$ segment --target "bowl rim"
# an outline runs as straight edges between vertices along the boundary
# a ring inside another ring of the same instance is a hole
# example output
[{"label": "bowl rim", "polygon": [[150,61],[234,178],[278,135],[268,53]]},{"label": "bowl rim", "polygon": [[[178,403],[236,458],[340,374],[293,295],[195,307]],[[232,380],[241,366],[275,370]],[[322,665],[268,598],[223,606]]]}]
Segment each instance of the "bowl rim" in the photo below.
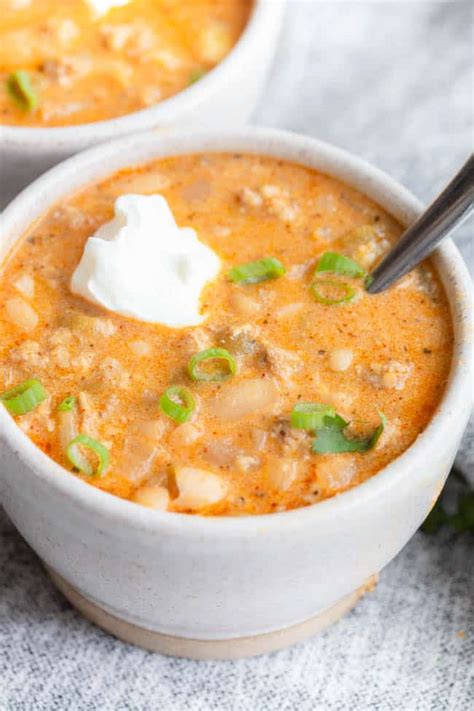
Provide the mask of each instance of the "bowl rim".
[{"label": "bowl rim", "polygon": [[[432,418],[425,429],[407,450],[368,480],[342,493],[309,506],[276,513],[236,517],[228,516],[209,517],[151,510],[93,487],[52,460],[33,443],[4,408],[0,408],[0,436],[19,458],[44,485],[55,489],[57,494],[74,501],[75,506],[99,517],[107,516],[109,521],[150,532],[171,532],[186,535],[245,537],[307,525],[314,525],[345,514],[363,502],[375,502],[381,496],[394,494],[402,484],[410,486],[410,464],[428,462],[433,454],[433,447],[455,414],[467,423],[470,406],[465,397],[466,381],[472,377],[473,365],[472,312],[471,279],[461,256],[450,239],[435,251],[435,261],[445,286],[449,285],[452,296],[448,294],[455,333],[453,360],[445,392]],[[77,185],[86,185],[89,181],[82,181],[82,170],[90,169],[97,180],[114,173],[117,168],[142,164],[160,157],[200,152],[244,152],[278,157],[298,163],[333,176],[359,189],[407,224],[419,214],[423,206],[410,192],[378,168],[344,150],[313,138],[282,130],[248,127],[243,129],[202,131],[173,131],[163,135],[153,132],[137,134],[96,146],[63,161],[35,181],[10,203],[3,215],[5,238],[14,233],[16,239],[44,210],[43,196],[50,195],[58,185],[67,187],[56,192],[51,204],[72,193]],[[144,157],[140,160],[132,158],[141,151]],[[341,177],[343,171],[351,177]]]},{"label": "bowl rim", "polygon": [[254,4],[246,24],[239,38],[228,54],[199,81],[151,106],[119,116],[95,122],[51,127],[0,125],[3,142],[10,144],[17,144],[34,151],[37,145],[50,145],[52,149],[60,145],[84,145],[88,142],[100,143],[128,133],[149,130],[176,120],[183,114],[189,115],[193,110],[198,108],[205,97],[213,95],[230,82],[233,76],[262,43],[262,35],[268,36],[268,28],[273,25],[278,32],[284,8],[285,0],[253,0]]}]

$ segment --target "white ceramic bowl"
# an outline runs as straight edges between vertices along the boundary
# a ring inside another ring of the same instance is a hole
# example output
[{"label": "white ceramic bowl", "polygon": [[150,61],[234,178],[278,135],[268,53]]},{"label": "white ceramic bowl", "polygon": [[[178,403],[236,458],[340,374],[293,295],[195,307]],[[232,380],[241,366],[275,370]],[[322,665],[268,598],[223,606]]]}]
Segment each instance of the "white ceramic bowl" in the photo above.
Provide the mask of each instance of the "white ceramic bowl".
[{"label": "white ceramic bowl", "polygon": [[[460,255],[449,240],[436,252],[435,261],[448,295],[455,327],[455,354],[445,395],[428,427],[404,454],[368,481],[347,492],[307,508],[265,516],[212,518],[155,512],[97,490],[60,467],[34,446],[4,409],[0,408],[1,465],[3,505],[17,528],[51,570],[72,601],[90,617],[119,636],[155,649],[192,656],[235,656],[269,650],[303,637],[342,613],[354,602],[357,590],[391,560],[419,527],[437,498],[449,470],[469,414],[472,360],[470,280]],[[31,185],[6,209],[0,247],[0,261],[31,222],[56,201],[89,181],[104,177],[122,167],[161,157],[198,151],[236,151],[272,155],[313,167],[347,182],[375,200],[403,224],[408,225],[422,209],[419,202],[391,178],[350,154],[318,141],[285,132],[250,128],[232,132],[169,134],[165,138],[154,133],[138,135],[93,148],[62,163]]]},{"label": "white ceramic bowl", "polygon": [[0,209],[24,187],[43,172],[64,159],[90,146],[125,135],[151,129],[179,128],[187,125],[197,128],[207,128],[215,126],[237,126],[247,121],[256,104],[275,50],[284,10],[284,0],[255,0],[255,5],[249,20],[238,42],[226,58],[198,82],[175,95],[151,107],[118,118],[87,124],[65,127],[37,128],[0,126]]}]

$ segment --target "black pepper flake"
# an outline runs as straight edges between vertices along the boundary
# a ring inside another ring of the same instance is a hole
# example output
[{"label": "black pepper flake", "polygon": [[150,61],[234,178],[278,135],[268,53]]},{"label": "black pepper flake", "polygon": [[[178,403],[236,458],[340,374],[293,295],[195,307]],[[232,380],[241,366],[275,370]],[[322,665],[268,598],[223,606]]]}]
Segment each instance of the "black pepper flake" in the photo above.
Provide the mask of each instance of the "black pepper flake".
[{"label": "black pepper flake", "polygon": [[428,348],[424,347],[426,348],[423,348],[423,353],[428,354],[432,354],[432,350]]}]

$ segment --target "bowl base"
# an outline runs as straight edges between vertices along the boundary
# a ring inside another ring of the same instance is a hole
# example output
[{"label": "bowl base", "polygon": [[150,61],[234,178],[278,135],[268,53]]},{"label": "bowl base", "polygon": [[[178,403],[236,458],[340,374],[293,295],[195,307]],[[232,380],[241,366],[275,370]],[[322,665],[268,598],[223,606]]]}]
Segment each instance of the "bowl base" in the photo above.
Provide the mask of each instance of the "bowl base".
[{"label": "bowl base", "polygon": [[349,612],[363,595],[375,588],[378,576],[372,576],[361,587],[342,598],[332,606],[299,624],[272,632],[226,640],[204,640],[183,638],[160,633],[127,622],[107,612],[82,594],[51,568],[46,568],[54,584],[77,610],[87,619],[105,631],[123,641],[147,650],[171,656],[188,658],[198,660],[222,660],[237,659],[271,653],[307,639],[322,631]]}]

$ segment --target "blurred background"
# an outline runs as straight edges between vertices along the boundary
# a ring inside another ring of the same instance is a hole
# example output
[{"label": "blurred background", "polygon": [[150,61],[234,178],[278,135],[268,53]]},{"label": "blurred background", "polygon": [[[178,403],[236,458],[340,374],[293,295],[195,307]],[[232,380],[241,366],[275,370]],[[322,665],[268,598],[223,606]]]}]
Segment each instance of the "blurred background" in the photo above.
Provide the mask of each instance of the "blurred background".
[{"label": "blurred background", "polygon": [[[474,104],[473,43],[474,4],[467,2],[450,2],[405,0],[363,2],[351,1],[288,0],[286,19],[274,68],[254,119],[255,123],[299,131],[336,144],[361,156],[386,171],[427,202],[437,194],[473,150],[473,108]],[[455,237],[473,269],[474,259],[473,224]]]}]

